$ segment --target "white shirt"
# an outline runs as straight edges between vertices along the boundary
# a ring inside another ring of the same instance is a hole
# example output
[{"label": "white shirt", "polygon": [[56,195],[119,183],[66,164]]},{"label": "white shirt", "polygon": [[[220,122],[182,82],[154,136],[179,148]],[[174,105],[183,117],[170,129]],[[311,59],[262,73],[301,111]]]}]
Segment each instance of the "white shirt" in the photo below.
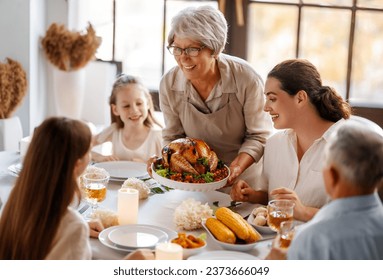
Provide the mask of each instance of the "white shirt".
[{"label": "white shirt", "polygon": [[160,155],[162,148],[162,129],[158,127],[153,127],[151,128],[147,137],[143,143],[138,148],[133,150],[128,148],[124,145],[123,140],[122,129],[119,129],[114,122],[112,125],[105,129],[95,137],[98,143],[103,143],[111,140],[113,146],[112,151],[113,155],[117,156],[121,160],[141,162],[145,162],[146,163],[149,158],[154,155]]},{"label": "white shirt", "polygon": [[[276,133],[268,139],[266,143],[264,156],[262,180],[257,184],[256,189],[266,191],[270,194],[272,190],[282,187],[288,188],[294,190],[303,204],[306,206],[319,208],[328,203],[330,199],[326,192],[322,175],[323,161],[323,152],[330,136],[344,120],[342,119],[333,125],[318,139],[317,139],[305,153],[299,163],[297,155],[297,141],[295,132],[290,129],[283,130]],[[273,198],[269,196],[269,201]]]},{"label": "white shirt", "polygon": [[63,217],[55,237],[53,240],[53,247],[45,259],[48,260],[89,260],[92,258],[92,254],[89,239],[89,226],[83,218],[74,208],[68,207],[68,211]]}]

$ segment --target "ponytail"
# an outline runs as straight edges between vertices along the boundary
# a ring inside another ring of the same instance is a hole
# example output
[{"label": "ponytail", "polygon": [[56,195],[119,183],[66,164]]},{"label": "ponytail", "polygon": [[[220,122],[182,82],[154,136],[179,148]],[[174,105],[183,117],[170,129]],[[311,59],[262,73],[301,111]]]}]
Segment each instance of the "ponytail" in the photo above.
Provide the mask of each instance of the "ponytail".
[{"label": "ponytail", "polygon": [[323,119],[335,122],[343,118],[348,119],[351,114],[351,110],[350,106],[333,88],[326,86],[322,86],[322,81],[319,72],[313,64],[304,59],[289,59],[291,60],[286,60],[275,66],[269,73],[267,77],[271,77],[276,79],[280,82],[282,91],[283,90],[292,96],[296,95],[300,90],[304,90],[309,97],[311,102],[316,108],[319,114]]},{"label": "ponytail", "polygon": [[310,99],[313,104],[316,108],[319,114],[322,118],[330,121],[335,122],[343,118],[348,119],[351,114],[351,108],[349,104],[343,100],[343,98],[332,88],[328,86],[321,86],[318,90],[310,95]]}]

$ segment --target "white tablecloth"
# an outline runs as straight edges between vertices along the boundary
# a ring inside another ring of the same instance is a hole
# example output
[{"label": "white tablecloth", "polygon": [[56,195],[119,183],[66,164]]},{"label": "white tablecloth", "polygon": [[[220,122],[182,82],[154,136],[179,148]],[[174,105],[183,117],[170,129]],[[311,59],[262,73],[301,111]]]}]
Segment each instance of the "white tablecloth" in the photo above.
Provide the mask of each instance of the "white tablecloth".
[{"label": "white tablecloth", "polygon": [[[206,192],[195,192],[176,190],[172,190],[161,194],[150,195],[148,199],[140,200],[138,223],[158,226],[167,228],[176,231],[184,231],[177,228],[173,220],[174,212],[175,208],[180,205],[183,201],[189,198],[193,198],[197,201],[211,205],[218,200],[220,206],[230,205],[231,200],[229,195],[218,191]],[[10,165],[18,163],[21,160],[19,154],[15,152],[0,152],[0,197],[4,204],[8,197],[12,187],[15,181],[16,177],[10,174],[7,169]],[[98,239],[91,239],[92,250],[94,259],[122,259],[126,253],[104,246]],[[121,182],[116,182],[110,181],[108,185],[107,198],[100,205],[100,206],[117,212],[117,191],[121,186]],[[272,240],[266,240],[257,243],[255,247],[251,250],[246,252],[262,259],[267,255]],[[250,213],[253,208],[251,204],[244,203],[237,207],[236,211],[245,216]],[[207,245],[204,251],[222,250],[222,248],[211,240],[208,234]],[[204,232],[204,228],[199,230],[188,232],[197,235]]]},{"label": "white tablecloth", "polygon": [[3,205],[0,209],[0,214],[2,209],[2,208],[7,200],[10,192],[15,182],[16,178],[15,176],[10,175],[8,168],[10,165],[19,163],[20,159],[20,156],[18,152],[14,152],[2,151],[0,153],[0,200],[2,201]]}]

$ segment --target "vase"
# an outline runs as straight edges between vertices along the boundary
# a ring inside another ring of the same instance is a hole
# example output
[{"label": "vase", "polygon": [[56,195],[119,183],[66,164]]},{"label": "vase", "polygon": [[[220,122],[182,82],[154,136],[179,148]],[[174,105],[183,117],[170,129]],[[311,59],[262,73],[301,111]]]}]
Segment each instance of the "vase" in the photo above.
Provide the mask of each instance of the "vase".
[{"label": "vase", "polygon": [[73,71],[62,71],[55,68],[53,72],[53,87],[54,101],[57,115],[76,119],[80,119],[81,117],[83,105],[83,99],[84,101],[86,75],[85,68],[79,70]]},{"label": "vase", "polygon": [[16,116],[4,119],[0,119],[0,151],[19,151],[19,143],[22,138],[23,138],[23,134],[21,122],[19,117],[17,116]]}]

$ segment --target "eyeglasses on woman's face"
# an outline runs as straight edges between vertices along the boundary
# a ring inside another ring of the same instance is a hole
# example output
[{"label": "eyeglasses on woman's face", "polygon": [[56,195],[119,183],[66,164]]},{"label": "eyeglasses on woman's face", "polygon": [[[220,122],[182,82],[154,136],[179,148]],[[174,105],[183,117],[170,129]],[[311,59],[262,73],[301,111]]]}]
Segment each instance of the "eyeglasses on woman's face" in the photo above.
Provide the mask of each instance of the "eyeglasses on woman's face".
[{"label": "eyeglasses on woman's face", "polygon": [[207,46],[201,46],[200,48],[192,47],[185,48],[181,48],[174,46],[168,46],[167,48],[171,54],[175,56],[179,56],[183,53],[191,57],[195,57],[198,56],[200,51],[206,47]]}]

